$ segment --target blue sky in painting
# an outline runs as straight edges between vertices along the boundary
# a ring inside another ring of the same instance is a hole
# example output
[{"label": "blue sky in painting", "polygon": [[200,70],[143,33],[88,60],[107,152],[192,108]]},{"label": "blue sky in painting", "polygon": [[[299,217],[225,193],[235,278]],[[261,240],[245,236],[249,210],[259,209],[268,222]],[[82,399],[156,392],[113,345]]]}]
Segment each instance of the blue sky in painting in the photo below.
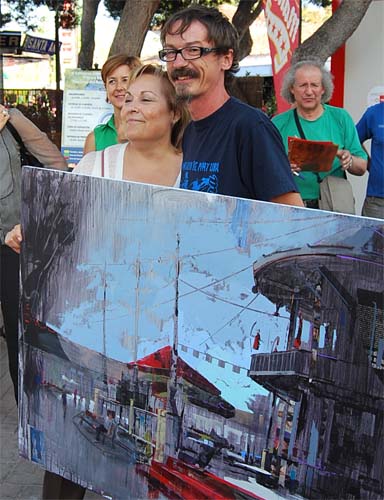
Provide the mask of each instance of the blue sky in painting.
[{"label": "blue sky in painting", "polygon": [[[106,355],[125,363],[142,357],[172,342],[177,331],[180,356],[221,389],[223,397],[240,409],[247,410],[246,401],[253,395],[264,390],[246,375],[251,360],[253,336],[258,329],[261,333],[261,346],[259,352],[270,352],[279,337],[279,350],[284,348],[287,332],[289,313],[282,307],[279,317],[274,316],[275,308],[264,296],[252,294],[253,279],[252,264],[273,252],[302,247],[329,238],[341,239],[349,232],[356,232],[362,224],[362,219],[259,202],[254,202],[225,197],[126,183],[128,191],[125,204],[111,203],[111,207],[101,211],[99,205],[91,202],[75,242],[80,249],[73,280],[77,281],[76,300],[69,294],[65,299],[65,308],[52,315],[51,325],[70,340],[103,353],[103,328],[106,333]],[[179,321],[175,328],[174,317],[177,261],[180,261],[179,288]],[[97,246],[91,237],[92,217],[97,219],[98,229],[103,238]],[[112,200],[117,182],[93,179],[94,183],[102,184]],[[304,325],[304,337],[308,332],[308,325]],[[241,367],[238,374],[232,367]],[[206,362],[205,354],[213,358]]]}]

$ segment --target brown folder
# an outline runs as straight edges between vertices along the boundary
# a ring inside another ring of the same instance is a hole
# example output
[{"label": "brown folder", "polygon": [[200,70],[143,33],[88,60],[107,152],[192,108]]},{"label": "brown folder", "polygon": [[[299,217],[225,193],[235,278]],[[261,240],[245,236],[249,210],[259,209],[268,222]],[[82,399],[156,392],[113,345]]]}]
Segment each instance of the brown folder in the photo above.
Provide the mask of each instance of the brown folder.
[{"label": "brown folder", "polygon": [[325,172],[330,171],[338,149],[337,145],[331,142],[323,141],[314,141],[293,137],[288,137],[288,156],[291,164],[295,164],[300,167],[302,171]]}]

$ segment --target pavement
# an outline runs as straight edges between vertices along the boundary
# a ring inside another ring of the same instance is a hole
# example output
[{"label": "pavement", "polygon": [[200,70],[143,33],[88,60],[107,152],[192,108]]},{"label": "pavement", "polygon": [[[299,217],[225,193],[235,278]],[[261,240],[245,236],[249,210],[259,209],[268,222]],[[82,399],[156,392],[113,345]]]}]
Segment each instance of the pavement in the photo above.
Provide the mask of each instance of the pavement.
[{"label": "pavement", "polygon": [[[18,431],[17,408],[14,396],[12,383],[9,375],[6,344],[4,338],[0,336],[0,500],[40,500],[41,496],[44,471],[37,465],[18,456],[18,452],[17,435]],[[101,500],[105,498],[90,491],[86,491],[85,500]]]}]

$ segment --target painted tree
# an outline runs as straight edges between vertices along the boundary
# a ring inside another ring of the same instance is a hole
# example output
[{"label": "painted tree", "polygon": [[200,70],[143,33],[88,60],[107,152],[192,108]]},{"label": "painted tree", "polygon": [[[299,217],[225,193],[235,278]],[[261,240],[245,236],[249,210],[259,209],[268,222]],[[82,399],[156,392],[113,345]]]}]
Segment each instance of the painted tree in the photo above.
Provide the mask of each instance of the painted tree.
[{"label": "painted tree", "polygon": [[[23,266],[24,279],[23,288],[23,301],[29,305],[32,316],[44,322],[55,300],[55,288],[60,287],[57,276],[57,269],[61,266],[65,268],[71,265],[70,251],[82,211],[82,205],[87,196],[76,196],[66,178],[61,174],[49,176],[43,171],[23,178],[24,207],[28,206],[31,199],[40,200],[41,204],[46,209],[42,217],[40,208],[36,207],[23,210],[23,225],[26,229],[24,241],[25,251],[28,261],[24,257]],[[71,268],[67,268],[69,274],[75,271]]]}]

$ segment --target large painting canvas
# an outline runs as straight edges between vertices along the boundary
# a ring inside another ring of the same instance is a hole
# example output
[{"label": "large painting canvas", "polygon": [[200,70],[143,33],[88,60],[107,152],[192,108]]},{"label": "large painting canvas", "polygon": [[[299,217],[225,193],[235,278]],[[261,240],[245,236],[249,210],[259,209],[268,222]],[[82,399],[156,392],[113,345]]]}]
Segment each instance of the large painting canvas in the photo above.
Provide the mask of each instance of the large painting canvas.
[{"label": "large painting canvas", "polygon": [[293,495],[311,498],[383,498],[384,359],[383,308],[383,224],[377,220],[208,194],[36,169],[24,169],[22,220],[24,235],[22,266],[21,388],[19,442],[21,454],[45,468],[112,498],[207,499],[289,498]]}]

